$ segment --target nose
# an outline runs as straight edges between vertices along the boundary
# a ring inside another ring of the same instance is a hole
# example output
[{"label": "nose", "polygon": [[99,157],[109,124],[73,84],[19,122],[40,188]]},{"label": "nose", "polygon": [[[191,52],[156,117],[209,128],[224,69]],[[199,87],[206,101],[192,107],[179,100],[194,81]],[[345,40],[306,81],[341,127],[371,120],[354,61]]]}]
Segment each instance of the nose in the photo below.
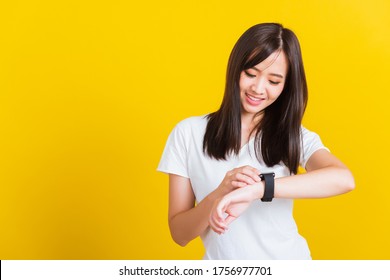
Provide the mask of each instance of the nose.
[{"label": "nose", "polygon": [[265,93],[265,82],[267,82],[263,79],[260,78],[256,80],[251,87],[251,90],[255,93],[260,95],[264,95]]}]

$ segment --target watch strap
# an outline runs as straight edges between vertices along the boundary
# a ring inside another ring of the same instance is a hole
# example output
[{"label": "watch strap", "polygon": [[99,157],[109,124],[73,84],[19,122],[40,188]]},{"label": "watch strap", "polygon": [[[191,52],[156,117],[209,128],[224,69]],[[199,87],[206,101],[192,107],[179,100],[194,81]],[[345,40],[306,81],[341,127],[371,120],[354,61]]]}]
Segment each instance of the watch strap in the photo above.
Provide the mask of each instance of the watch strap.
[{"label": "watch strap", "polygon": [[262,199],[261,197],[261,201],[266,202],[271,202],[274,197],[274,179],[275,173],[271,172],[273,173],[264,173],[260,174],[260,177],[263,182],[264,180],[264,194]]}]

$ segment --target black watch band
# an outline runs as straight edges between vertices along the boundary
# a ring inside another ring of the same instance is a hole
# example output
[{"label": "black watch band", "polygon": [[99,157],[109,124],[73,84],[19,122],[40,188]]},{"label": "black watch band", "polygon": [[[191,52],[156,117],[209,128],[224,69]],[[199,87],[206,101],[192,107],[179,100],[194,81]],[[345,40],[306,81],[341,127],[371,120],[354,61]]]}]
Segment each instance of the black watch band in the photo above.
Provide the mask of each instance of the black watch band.
[{"label": "black watch band", "polygon": [[275,173],[263,173],[259,175],[261,179],[261,181],[264,181],[264,194],[262,199],[261,197],[261,201],[266,202],[271,202],[274,196],[274,179]]}]

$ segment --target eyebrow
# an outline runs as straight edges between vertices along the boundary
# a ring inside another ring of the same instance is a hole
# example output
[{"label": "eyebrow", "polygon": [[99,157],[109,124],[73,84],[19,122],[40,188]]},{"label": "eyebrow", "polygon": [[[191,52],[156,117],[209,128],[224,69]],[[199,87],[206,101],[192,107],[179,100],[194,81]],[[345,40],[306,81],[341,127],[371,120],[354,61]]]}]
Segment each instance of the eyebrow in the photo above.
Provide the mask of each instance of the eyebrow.
[{"label": "eyebrow", "polygon": [[[270,73],[269,75],[281,78],[283,79],[284,78],[283,75],[275,73]],[[259,72],[261,72],[261,70],[255,67],[255,66],[251,68],[253,68],[253,69]]]}]

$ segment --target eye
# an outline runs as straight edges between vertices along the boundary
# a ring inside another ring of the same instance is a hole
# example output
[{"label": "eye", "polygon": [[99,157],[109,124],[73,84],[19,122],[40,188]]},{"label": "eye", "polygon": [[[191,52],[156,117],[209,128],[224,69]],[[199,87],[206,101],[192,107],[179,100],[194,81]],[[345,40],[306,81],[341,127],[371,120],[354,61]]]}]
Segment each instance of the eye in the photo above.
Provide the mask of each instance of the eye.
[{"label": "eye", "polygon": [[275,85],[281,84],[280,83],[280,82],[269,80],[270,84]]},{"label": "eye", "polygon": [[251,74],[246,70],[244,70],[244,72],[246,75],[247,76],[251,78],[253,78],[257,76],[252,74]]}]

